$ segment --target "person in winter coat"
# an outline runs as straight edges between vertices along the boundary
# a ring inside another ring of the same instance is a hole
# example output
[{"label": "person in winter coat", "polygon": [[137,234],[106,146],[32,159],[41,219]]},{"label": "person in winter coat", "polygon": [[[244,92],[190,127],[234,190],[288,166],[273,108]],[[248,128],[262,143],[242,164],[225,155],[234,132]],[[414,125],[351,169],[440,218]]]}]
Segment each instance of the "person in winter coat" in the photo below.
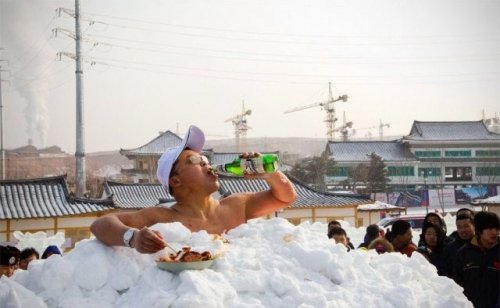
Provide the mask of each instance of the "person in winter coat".
[{"label": "person in winter coat", "polygon": [[334,240],[336,244],[343,244],[347,249],[347,251],[350,251],[351,249],[348,244],[348,239],[346,231],[341,227],[334,227],[329,230],[328,234],[328,238]]},{"label": "person in winter coat", "polygon": [[425,246],[425,242],[423,230],[425,229],[427,224],[431,223],[440,226],[443,230],[445,236],[444,241],[445,245],[453,241],[453,239],[447,236],[446,237],[447,229],[446,224],[443,218],[440,214],[435,212],[430,212],[432,213],[429,213],[425,216],[422,228],[422,232],[420,235],[418,243],[418,247],[423,246]]},{"label": "person in winter coat", "polygon": [[381,235],[381,231],[378,225],[376,224],[372,224],[366,227],[366,233],[364,237],[364,241],[357,247],[359,248],[368,248],[369,244],[374,240],[380,237]]},{"label": "person in winter coat", "polygon": [[424,245],[422,245],[417,248],[417,251],[423,254],[429,261],[429,262],[435,266],[439,275],[443,275],[445,274],[444,247],[444,232],[441,226],[432,223],[428,223],[423,230],[424,238]]},{"label": "person in winter coat", "polygon": [[450,278],[452,278],[453,272],[453,268],[457,261],[456,260],[457,253],[460,248],[471,241],[475,234],[474,225],[474,218],[468,213],[464,212],[460,212],[456,217],[456,239],[452,242],[446,245],[445,246],[443,255],[444,259],[444,274]]},{"label": "person in winter coat", "polygon": [[[457,217],[461,215],[467,215],[471,217],[473,222],[474,215],[474,211],[468,208],[461,208],[455,212],[455,217]],[[454,231],[448,236],[456,240],[457,239],[459,238],[458,231],[458,230]]]},{"label": "person in winter coat", "polygon": [[[331,233],[330,232],[333,228],[337,228],[338,227],[342,228],[341,224],[339,221],[335,220],[331,220],[328,224],[328,230],[327,235]],[[350,240],[349,236],[345,235],[347,236],[347,247],[350,249],[348,250],[354,249],[354,246]]]},{"label": "person in winter coat", "polygon": [[410,223],[406,221],[402,220],[398,220],[393,223],[390,231],[386,233],[386,238],[393,246],[395,251],[399,252],[406,255],[410,257],[417,248],[412,241],[412,231]]},{"label": "person in winter coat", "polygon": [[465,296],[472,302],[475,308],[491,308],[500,306],[499,294],[500,286],[500,273],[499,240],[500,222],[499,218],[494,212],[482,212],[476,214],[474,218],[475,234],[471,241],[458,250],[457,255],[457,262],[454,267],[454,271],[453,278],[459,285],[463,287]]},{"label": "person in winter coat", "polygon": [[[16,247],[10,246],[0,246],[0,277],[4,276],[11,277],[18,268],[20,251]],[[0,306],[4,307],[1,303]]]},{"label": "person in winter coat", "polygon": [[378,254],[382,254],[388,252],[394,252],[394,248],[392,244],[385,238],[381,236],[371,241],[367,248],[369,250],[374,249]]}]

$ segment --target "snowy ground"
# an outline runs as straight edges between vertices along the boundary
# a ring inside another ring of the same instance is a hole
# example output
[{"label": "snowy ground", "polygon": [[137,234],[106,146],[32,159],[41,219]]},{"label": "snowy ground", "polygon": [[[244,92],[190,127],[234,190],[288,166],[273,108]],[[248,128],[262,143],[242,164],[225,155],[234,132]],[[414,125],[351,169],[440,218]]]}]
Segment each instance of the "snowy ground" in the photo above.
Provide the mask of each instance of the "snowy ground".
[{"label": "snowy ground", "polygon": [[[409,258],[398,253],[378,255],[374,252],[352,251],[348,253],[343,246],[334,244],[326,237],[326,225],[322,223],[304,223],[296,227],[282,219],[276,218],[269,220],[255,220],[234,229],[224,236],[228,243],[215,239],[205,232],[191,233],[179,223],[155,226],[175,248],[179,248],[186,245],[220,255],[211,268],[200,271],[185,271],[175,274],[157,268],[154,259],[158,256],[142,255],[123,247],[108,247],[95,240],[81,241],[74,250],[62,257],[56,255],[30,264],[28,271],[19,270],[11,279],[4,277],[0,278],[0,302],[3,307],[212,307],[444,307],[472,307],[462,293],[462,289],[450,279],[438,276],[435,269],[418,253]],[[363,228],[355,229],[345,225],[352,240],[357,245],[364,234]]]}]

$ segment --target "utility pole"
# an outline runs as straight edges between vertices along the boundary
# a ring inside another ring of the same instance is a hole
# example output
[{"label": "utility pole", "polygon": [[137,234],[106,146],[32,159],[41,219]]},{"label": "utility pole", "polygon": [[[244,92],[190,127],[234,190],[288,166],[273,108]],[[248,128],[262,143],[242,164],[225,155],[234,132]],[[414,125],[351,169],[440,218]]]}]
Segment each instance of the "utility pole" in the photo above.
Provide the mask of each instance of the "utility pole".
[{"label": "utility pole", "polygon": [[4,180],[5,178],[5,154],[3,138],[3,114],[2,93],[2,89],[1,91],[2,81],[1,76],[2,68],[0,64],[0,144],[1,158],[0,169],[1,167],[0,174],[0,180]]},{"label": "utility pole", "polygon": [[74,34],[69,30],[57,28],[52,30],[55,37],[59,32],[74,39],[76,43],[75,54],[73,54],[66,52],[58,52],[56,56],[60,59],[64,56],[74,59],[76,64],[75,77],[76,75],[76,153],[75,151],[76,165],[75,180],[76,188],[75,195],[80,198],[83,197],[86,191],[86,178],[84,130],[84,121],[83,76],[81,46],[82,37],[80,23],[80,0],[75,0],[75,10],[74,15],[69,10],[62,8],[57,9],[58,14],[63,12],[75,18],[75,32]]},{"label": "utility pole", "polygon": [[76,159],[76,197],[83,197],[86,190],[86,173],[85,158],[84,135],[84,130],[83,87],[83,71],[81,65],[81,45],[80,10],[80,4],[79,0],[75,0],[75,13],[76,57],[76,69],[75,73],[76,77],[76,151],[75,155]]},{"label": "utility pole", "polygon": [[3,113],[2,92],[2,81],[1,74],[3,70],[2,69],[1,62],[7,60],[4,60],[0,59],[0,153],[0,160],[1,158],[0,166],[1,170],[0,171],[0,180],[5,180],[6,178],[6,169],[5,158],[4,139],[3,118]]}]

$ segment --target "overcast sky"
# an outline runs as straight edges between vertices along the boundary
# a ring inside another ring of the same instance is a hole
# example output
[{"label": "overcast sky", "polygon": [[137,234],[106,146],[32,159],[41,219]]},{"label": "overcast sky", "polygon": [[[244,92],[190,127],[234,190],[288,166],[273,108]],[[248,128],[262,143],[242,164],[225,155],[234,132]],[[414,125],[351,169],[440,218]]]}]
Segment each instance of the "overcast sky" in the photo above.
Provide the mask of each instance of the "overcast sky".
[{"label": "overcast sky", "polygon": [[[242,100],[252,113],[248,118],[248,137],[307,137],[326,138],[326,112],[318,106],[286,114],[285,110],[324,101],[328,98],[328,82],[332,83],[333,96],[348,94],[349,101],[335,103],[339,127],[344,113],[357,129],[356,136],[378,135],[378,129],[362,129],[377,126],[381,121],[391,125],[383,131],[385,135],[408,135],[413,121],[475,121],[481,119],[483,109],[487,118],[500,113],[500,1],[421,0],[417,1],[253,0],[249,1],[195,0],[172,1],[160,0],[130,1],[81,0],[84,66],[85,151],[89,152],[137,147],[150,141],[161,131],[170,130],[182,134],[191,123],[200,126],[211,139],[233,136],[233,126],[226,120],[242,112]],[[2,81],[4,141],[5,148],[23,146],[30,137],[37,147],[57,145],[69,153],[75,152],[75,63],[69,56],[75,53],[73,1],[0,0],[0,59],[9,60],[2,63]],[[59,61],[55,55],[59,52],[65,52]],[[58,16],[57,8],[64,8]]]}]

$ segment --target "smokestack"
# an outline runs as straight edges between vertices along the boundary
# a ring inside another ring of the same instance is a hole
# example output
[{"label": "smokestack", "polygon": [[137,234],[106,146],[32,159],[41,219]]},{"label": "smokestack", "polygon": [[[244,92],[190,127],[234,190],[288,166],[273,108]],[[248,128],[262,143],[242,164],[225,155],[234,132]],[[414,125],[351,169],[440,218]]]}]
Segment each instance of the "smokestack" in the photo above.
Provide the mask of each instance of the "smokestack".
[{"label": "smokestack", "polygon": [[[54,56],[55,50],[48,44],[41,45],[41,38],[48,37],[41,22],[33,13],[40,9],[40,5],[35,1],[2,1],[1,7],[3,20],[0,35],[4,40],[2,47],[6,47],[3,56],[8,58],[12,63],[11,67],[17,69],[12,69],[12,85],[25,104],[24,111],[26,122],[26,134],[35,143],[45,147],[47,142],[47,133],[50,125],[47,101],[50,77],[53,73],[52,65],[46,66]],[[34,41],[38,44],[33,45]]]}]

